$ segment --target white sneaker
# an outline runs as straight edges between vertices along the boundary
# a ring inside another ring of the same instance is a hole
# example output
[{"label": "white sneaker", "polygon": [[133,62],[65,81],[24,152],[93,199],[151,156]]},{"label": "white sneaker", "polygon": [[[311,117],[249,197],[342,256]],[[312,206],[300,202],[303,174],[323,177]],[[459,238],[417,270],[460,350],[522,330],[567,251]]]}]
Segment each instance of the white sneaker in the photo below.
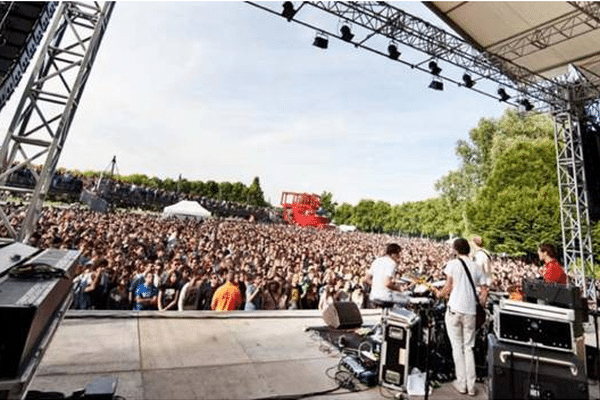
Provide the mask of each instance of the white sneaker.
[{"label": "white sneaker", "polygon": [[459,393],[462,394],[466,394],[467,392],[466,388],[462,388],[458,385],[456,381],[453,381],[452,384],[453,388]]}]

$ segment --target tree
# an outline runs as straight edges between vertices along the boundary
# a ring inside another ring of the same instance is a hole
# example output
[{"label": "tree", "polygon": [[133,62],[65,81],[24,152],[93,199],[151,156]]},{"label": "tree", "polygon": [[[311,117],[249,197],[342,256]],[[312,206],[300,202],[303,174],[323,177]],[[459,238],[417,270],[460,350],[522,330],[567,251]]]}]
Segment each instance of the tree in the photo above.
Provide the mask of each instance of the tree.
[{"label": "tree", "polygon": [[321,206],[325,212],[328,217],[328,218],[332,219],[335,213],[335,208],[337,207],[337,203],[333,201],[333,195],[331,192],[325,191],[321,194]]},{"label": "tree", "polygon": [[556,162],[554,144],[550,139],[541,139],[531,140],[523,138],[517,140],[498,157],[486,185],[477,196],[475,200],[467,205],[467,216],[474,230],[484,235],[492,250],[515,255],[524,255],[535,250],[538,244],[545,241],[560,243],[561,234],[559,200],[556,171]]},{"label": "tree", "polygon": [[352,220],[354,209],[353,211],[353,206],[348,203],[344,203],[335,208],[335,212],[333,218],[333,222],[338,225],[348,225],[352,224]]},{"label": "tree", "polygon": [[249,203],[258,206],[266,206],[267,204],[264,199],[264,195],[262,190],[260,186],[259,178],[255,177],[252,183],[248,189],[248,195]]}]

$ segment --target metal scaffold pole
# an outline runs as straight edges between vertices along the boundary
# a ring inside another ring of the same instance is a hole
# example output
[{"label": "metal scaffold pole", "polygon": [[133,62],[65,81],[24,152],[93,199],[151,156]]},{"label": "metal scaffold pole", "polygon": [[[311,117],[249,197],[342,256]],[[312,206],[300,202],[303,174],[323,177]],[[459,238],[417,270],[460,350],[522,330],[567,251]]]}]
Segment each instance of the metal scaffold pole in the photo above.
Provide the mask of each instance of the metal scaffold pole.
[{"label": "metal scaffold pole", "polygon": [[[114,6],[115,2],[62,2],[59,7],[45,43],[42,48],[4,140],[0,153],[0,190],[6,199],[6,193],[19,193],[24,196],[26,210],[23,217],[23,209],[4,201],[0,210],[0,235],[4,241],[27,241],[34,230],[72,122]],[[10,177],[24,171],[32,180],[32,186],[20,184]],[[35,168],[34,163],[43,167]]]},{"label": "metal scaffold pole", "polygon": [[584,165],[581,128],[583,107],[574,107],[554,114],[554,133],[557,158],[557,167],[560,201],[560,207],[564,262],[566,271],[573,280],[573,284],[580,287],[595,309],[597,296],[593,276],[594,266],[588,198]]}]

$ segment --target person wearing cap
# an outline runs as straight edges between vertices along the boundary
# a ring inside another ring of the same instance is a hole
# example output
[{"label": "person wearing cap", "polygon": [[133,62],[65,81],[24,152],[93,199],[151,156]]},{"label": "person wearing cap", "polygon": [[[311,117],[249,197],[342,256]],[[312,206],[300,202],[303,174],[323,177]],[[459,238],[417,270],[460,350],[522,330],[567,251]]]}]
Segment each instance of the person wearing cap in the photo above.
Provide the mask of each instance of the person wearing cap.
[{"label": "person wearing cap", "polygon": [[473,239],[475,250],[473,259],[475,262],[484,273],[486,278],[487,285],[491,287],[492,281],[492,275],[493,271],[491,269],[491,256],[489,252],[484,248],[484,243],[483,239],[479,236],[475,236]]},{"label": "person wearing cap", "polygon": [[541,273],[545,282],[548,283],[555,283],[566,284],[566,275],[561,265],[557,260],[558,256],[555,247],[549,243],[542,243],[538,249],[538,255],[540,260],[544,262]]}]

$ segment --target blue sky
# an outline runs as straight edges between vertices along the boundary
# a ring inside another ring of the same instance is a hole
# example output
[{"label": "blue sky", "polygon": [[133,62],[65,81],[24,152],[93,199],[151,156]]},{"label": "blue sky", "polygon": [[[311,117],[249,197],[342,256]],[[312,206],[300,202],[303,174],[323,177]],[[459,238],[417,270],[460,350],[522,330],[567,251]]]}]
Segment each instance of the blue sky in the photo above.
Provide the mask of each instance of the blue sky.
[{"label": "blue sky", "polygon": [[[277,205],[282,191],[332,192],[335,201],[355,204],[362,199],[383,200],[393,204],[435,197],[434,182],[459,164],[454,151],[457,139],[465,139],[481,118],[499,117],[507,106],[495,100],[448,83],[443,93],[426,88],[432,77],[331,37],[327,51],[311,46],[316,32],[241,2],[117,2],[58,166],[83,170],[105,170],[114,154],[121,174],[143,173],[161,178],[182,176],[190,180],[239,181],[247,185],[258,175],[267,200]],[[394,4],[441,27],[441,23],[420,2]],[[17,92],[0,116],[0,126],[6,127],[19,97]],[[338,23],[316,14],[323,24]],[[399,45],[404,57],[410,57],[410,51]]]}]

